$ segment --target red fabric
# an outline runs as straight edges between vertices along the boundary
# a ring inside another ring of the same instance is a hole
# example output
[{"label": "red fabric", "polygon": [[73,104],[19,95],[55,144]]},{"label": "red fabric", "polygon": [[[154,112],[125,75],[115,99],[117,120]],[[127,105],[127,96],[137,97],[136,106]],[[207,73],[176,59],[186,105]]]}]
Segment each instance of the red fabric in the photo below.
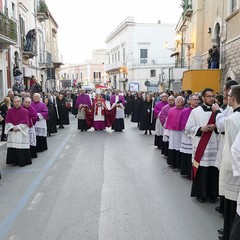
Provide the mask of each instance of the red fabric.
[{"label": "red fabric", "polygon": [[[102,114],[105,115],[105,122],[107,127],[111,127],[115,120],[116,116],[116,107],[110,110],[106,108],[105,102],[104,100],[101,100],[102,103],[105,107],[102,111]],[[93,126],[94,118],[94,111],[96,111],[96,109],[94,109],[96,104],[96,100],[94,100],[91,110],[89,108],[85,108],[86,116],[86,121],[88,126],[91,127]]]},{"label": "red fabric", "polygon": [[[199,165],[201,160],[208,143],[211,137],[212,133],[212,131],[210,132],[203,132],[200,140],[197,147],[194,159],[195,163],[196,161]],[[193,162],[193,179],[195,179],[197,174],[198,166],[195,166]],[[207,125],[209,124],[213,124],[215,123],[214,114],[213,112],[212,115],[211,115]]]}]

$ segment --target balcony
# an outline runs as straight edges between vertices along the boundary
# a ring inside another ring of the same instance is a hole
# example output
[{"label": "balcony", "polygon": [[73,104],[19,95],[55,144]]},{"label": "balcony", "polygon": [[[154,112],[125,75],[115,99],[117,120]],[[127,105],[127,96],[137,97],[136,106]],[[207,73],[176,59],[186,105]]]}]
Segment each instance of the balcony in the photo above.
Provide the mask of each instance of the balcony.
[{"label": "balcony", "polygon": [[31,42],[31,46],[30,46],[29,50],[26,50],[25,46],[26,42],[25,44],[25,38],[23,35],[21,38],[21,46],[23,50],[23,56],[24,60],[32,59],[32,58],[37,56],[37,52],[36,43],[35,41]]},{"label": "balcony", "polygon": [[8,45],[16,45],[18,40],[17,35],[17,26],[16,22],[15,22],[9,18],[1,12],[0,13],[0,49],[6,49],[10,46]]},{"label": "balcony", "polygon": [[39,65],[42,69],[51,68],[53,67],[52,60],[52,54],[46,51],[42,51],[41,53],[40,51],[39,58]]},{"label": "balcony", "polygon": [[37,13],[37,18],[39,22],[42,22],[48,19],[49,18],[49,14],[47,5],[46,5],[45,1],[41,0],[39,3]]}]

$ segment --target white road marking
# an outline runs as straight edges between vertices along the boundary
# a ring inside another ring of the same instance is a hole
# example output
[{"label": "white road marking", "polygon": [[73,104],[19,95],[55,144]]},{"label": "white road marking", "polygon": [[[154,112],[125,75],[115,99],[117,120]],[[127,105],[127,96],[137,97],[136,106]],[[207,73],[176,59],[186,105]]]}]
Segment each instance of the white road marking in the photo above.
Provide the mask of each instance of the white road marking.
[{"label": "white road marking", "polygon": [[30,205],[28,209],[30,211],[32,211],[36,209],[42,199],[44,195],[44,193],[37,193]]},{"label": "white road marking", "polygon": [[54,171],[56,171],[58,169],[59,165],[58,164],[54,164],[53,168],[51,169]]},{"label": "white road marking", "polygon": [[64,158],[66,154],[65,153],[60,153],[62,154],[58,157],[61,159]]},{"label": "white road marking", "polygon": [[20,237],[16,236],[17,235],[13,235],[11,236],[10,236],[9,240],[20,240]]},{"label": "white road marking", "polygon": [[49,186],[53,179],[53,176],[48,176],[45,180],[43,185],[45,186]]}]

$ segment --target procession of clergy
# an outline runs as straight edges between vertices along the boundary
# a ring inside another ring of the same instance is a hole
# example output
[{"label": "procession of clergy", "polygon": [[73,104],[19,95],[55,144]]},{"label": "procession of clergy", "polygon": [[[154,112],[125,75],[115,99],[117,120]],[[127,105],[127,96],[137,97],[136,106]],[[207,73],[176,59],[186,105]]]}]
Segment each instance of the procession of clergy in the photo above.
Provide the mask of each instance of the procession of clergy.
[{"label": "procession of clergy", "polygon": [[[99,93],[93,99],[81,89],[75,99],[74,106],[78,120],[78,129],[83,132],[93,127],[96,132],[111,126],[114,131],[121,132],[124,128],[124,117],[131,115],[131,122],[137,122],[140,130],[145,130],[145,134],[152,134],[151,130],[155,130],[155,136],[154,145],[161,149],[161,153],[166,157],[169,167],[179,169],[180,173],[192,181],[191,197],[195,197],[198,202],[203,203],[207,201],[214,203],[220,195],[220,206],[215,209],[224,216],[224,223],[222,228],[218,229],[220,239],[240,240],[240,197],[239,193],[240,185],[240,87],[235,80],[230,80],[224,86],[223,93],[226,104],[219,106],[216,102],[214,91],[209,88],[204,89],[201,94],[190,94],[187,99],[182,96],[174,96],[173,92],[162,93],[158,102],[148,93],[144,97],[139,93],[125,97],[117,91],[110,97],[110,107],[106,105],[103,95]],[[57,104],[56,111],[52,111],[47,105],[41,101],[40,93],[34,93],[32,103],[30,98],[26,96],[22,105],[20,96],[14,97],[13,102],[14,106],[8,110],[5,121],[5,132],[7,136],[7,164],[24,166],[32,163],[31,158],[37,157],[37,153],[47,150],[47,134],[50,130],[49,123],[50,111],[55,112],[60,128],[69,123],[61,120],[64,111],[68,113],[66,100]],[[125,107],[130,109],[127,114]],[[131,100],[132,105],[128,107]]]}]

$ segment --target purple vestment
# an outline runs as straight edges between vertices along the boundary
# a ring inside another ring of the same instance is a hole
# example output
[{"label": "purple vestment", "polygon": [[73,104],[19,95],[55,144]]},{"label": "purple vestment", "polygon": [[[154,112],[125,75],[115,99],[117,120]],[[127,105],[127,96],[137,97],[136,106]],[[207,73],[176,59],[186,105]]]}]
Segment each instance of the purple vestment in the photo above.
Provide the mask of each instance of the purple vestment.
[{"label": "purple vestment", "polygon": [[161,111],[164,106],[168,104],[168,103],[166,100],[165,102],[161,101],[159,103],[158,101],[154,107],[154,118],[157,118],[158,115]]},{"label": "purple vestment", "polygon": [[194,108],[189,107],[185,109],[184,109],[181,115],[180,120],[180,125],[179,127],[180,131],[184,130],[188,119],[190,114],[193,109]]},{"label": "purple vestment", "polygon": [[91,107],[91,101],[89,95],[85,94],[80,94],[77,98],[75,107],[78,108],[80,104],[84,104],[88,106],[90,109]]},{"label": "purple vestment", "polygon": [[15,126],[21,124],[25,124],[29,126],[30,127],[32,127],[32,121],[31,121],[29,113],[25,108],[21,107],[17,108],[13,107],[9,109],[6,116],[5,123],[10,123],[14,125]]},{"label": "purple vestment", "polygon": [[38,117],[36,110],[32,107],[30,105],[29,108],[23,107],[26,109],[27,109],[30,115],[31,121],[32,119],[32,124],[35,125],[36,121],[37,123]]},{"label": "purple vestment", "polygon": [[175,107],[171,108],[168,112],[168,116],[166,122],[165,128],[170,130],[179,131],[180,131],[180,119],[181,115],[185,108],[184,107],[180,108]]},{"label": "purple vestment", "polygon": [[161,111],[159,117],[161,124],[164,126],[166,120],[168,115],[168,111],[173,107],[174,107],[174,105],[172,106],[168,104],[164,106]]},{"label": "purple vestment", "polygon": [[[112,106],[116,101],[116,95],[112,95],[110,101],[110,105]],[[124,96],[120,95],[118,95],[120,101],[122,101],[122,103],[124,106],[126,102]]]},{"label": "purple vestment", "polygon": [[40,102],[33,102],[31,103],[31,107],[33,107],[36,111],[36,112],[41,114],[42,115],[44,119],[48,120],[48,110],[47,106],[43,103],[39,101]]}]

